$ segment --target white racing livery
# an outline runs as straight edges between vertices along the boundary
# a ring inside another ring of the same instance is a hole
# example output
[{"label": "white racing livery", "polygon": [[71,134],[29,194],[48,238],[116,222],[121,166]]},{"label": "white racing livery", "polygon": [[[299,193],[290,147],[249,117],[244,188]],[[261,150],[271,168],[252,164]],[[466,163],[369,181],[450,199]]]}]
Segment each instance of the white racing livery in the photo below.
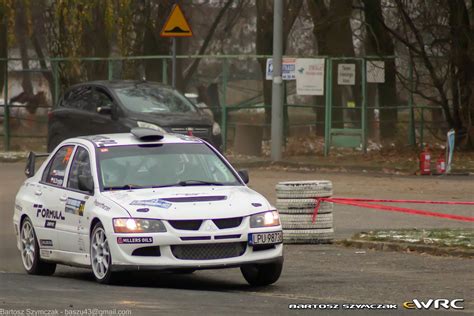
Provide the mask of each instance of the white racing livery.
[{"label": "white racing livery", "polygon": [[53,275],[57,263],[92,268],[96,280],[101,283],[111,283],[121,270],[169,270],[188,273],[200,269],[239,267],[248,283],[258,286],[271,284],[277,281],[281,273],[283,262],[283,236],[278,212],[264,197],[246,186],[248,175],[245,171],[236,172],[221,154],[206,142],[194,137],[172,134],[164,134],[150,129],[136,128],[129,133],[91,136],[68,139],[57,146],[35,174],[35,153],[30,153],[25,172],[28,177],[17,194],[13,222],[24,267],[29,274]]}]

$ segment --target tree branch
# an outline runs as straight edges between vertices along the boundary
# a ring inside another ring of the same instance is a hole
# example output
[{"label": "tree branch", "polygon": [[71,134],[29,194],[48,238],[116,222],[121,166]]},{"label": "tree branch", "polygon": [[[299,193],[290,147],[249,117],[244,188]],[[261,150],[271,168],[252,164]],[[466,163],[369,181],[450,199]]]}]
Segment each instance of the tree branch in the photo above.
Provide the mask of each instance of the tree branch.
[{"label": "tree branch", "polygon": [[[205,52],[216,30],[218,25],[226,12],[233,2],[233,0],[228,0],[224,6],[220,10],[216,18],[210,27],[209,31],[199,50],[198,55],[203,55]],[[184,82],[183,86],[186,87],[190,80],[192,76],[198,67],[201,60],[201,58],[195,58],[190,66],[186,69],[185,73],[186,73],[183,80]]]}]

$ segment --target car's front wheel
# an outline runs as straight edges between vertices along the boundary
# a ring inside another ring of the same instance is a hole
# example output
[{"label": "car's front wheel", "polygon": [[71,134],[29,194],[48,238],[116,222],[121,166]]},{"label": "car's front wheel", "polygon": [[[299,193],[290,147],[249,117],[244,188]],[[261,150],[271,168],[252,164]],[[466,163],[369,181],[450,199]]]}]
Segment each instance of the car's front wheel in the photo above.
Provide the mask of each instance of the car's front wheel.
[{"label": "car's front wheel", "polygon": [[263,286],[272,284],[276,282],[280,277],[283,265],[283,260],[278,261],[266,264],[257,264],[245,265],[241,267],[241,271],[245,279],[250,285],[255,286]]},{"label": "car's front wheel", "polygon": [[112,281],[112,258],[105,230],[101,223],[97,223],[94,227],[91,236],[90,247],[90,251],[91,263],[94,276],[97,282],[105,284],[110,284]]},{"label": "car's front wheel", "polygon": [[56,268],[56,264],[54,263],[45,262],[40,259],[38,241],[31,221],[29,218],[25,218],[22,223],[20,233],[20,244],[21,254],[23,265],[28,274],[41,275],[50,275],[54,274]]}]

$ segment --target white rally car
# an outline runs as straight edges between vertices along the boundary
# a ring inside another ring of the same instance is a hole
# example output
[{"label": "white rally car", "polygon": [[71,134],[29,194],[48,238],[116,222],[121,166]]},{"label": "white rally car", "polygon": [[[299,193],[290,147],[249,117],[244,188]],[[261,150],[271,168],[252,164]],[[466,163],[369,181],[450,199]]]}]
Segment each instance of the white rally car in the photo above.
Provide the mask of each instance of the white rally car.
[{"label": "white rally car", "polygon": [[281,273],[283,262],[282,229],[278,213],[264,197],[246,186],[248,175],[245,171],[236,172],[221,154],[206,142],[194,137],[172,134],[164,134],[150,129],[136,128],[131,133],[89,136],[69,139],[61,143],[35,173],[35,154],[31,152],[25,171],[28,178],[21,187],[16,197],[13,222],[24,267],[29,274],[53,275],[57,263],[92,268],[96,281],[109,284],[118,271],[132,269],[175,270],[189,272],[200,269],[239,267],[245,279],[252,285],[267,285],[277,281]]}]

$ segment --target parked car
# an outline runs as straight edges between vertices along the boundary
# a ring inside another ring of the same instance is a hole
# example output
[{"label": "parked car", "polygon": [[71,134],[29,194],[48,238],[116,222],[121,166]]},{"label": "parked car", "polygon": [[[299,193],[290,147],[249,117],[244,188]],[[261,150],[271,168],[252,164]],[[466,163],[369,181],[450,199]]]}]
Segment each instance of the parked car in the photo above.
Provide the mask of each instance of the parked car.
[{"label": "parked car", "polygon": [[30,153],[25,171],[28,178],[21,187],[16,197],[13,223],[24,268],[30,274],[53,275],[57,263],[91,268],[96,280],[101,283],[110,283],[117,275],[115,271],[152,269],[191,272],[202,269],[240,267],[243,277],[252,285],[268,285],[279,280],[283,263],[283,234],[278,212],[263,196],[246,186],[249,174],[245,171],[237,172],[219,152],[207,143],[195,137],[173,134],[164,134],[152,129],[136,128],[130,133],[89,136],[69,139],[61,142],[35,174],[35,154]]},{"label": "parked car", "polygon": [[196,136],[209,142],[215,147],[219,149],[222,143],[220,126],[212,119],[179,92],[159,83],[143,81],[95,81],[75,85],[68,89],[60,99],[56,107],[49,113],[48,128],[48,152],[52,151],[60,142],[68,138],[92,134],[129,132],[131,128],[136,127],[150,128],[162,131]]}]

